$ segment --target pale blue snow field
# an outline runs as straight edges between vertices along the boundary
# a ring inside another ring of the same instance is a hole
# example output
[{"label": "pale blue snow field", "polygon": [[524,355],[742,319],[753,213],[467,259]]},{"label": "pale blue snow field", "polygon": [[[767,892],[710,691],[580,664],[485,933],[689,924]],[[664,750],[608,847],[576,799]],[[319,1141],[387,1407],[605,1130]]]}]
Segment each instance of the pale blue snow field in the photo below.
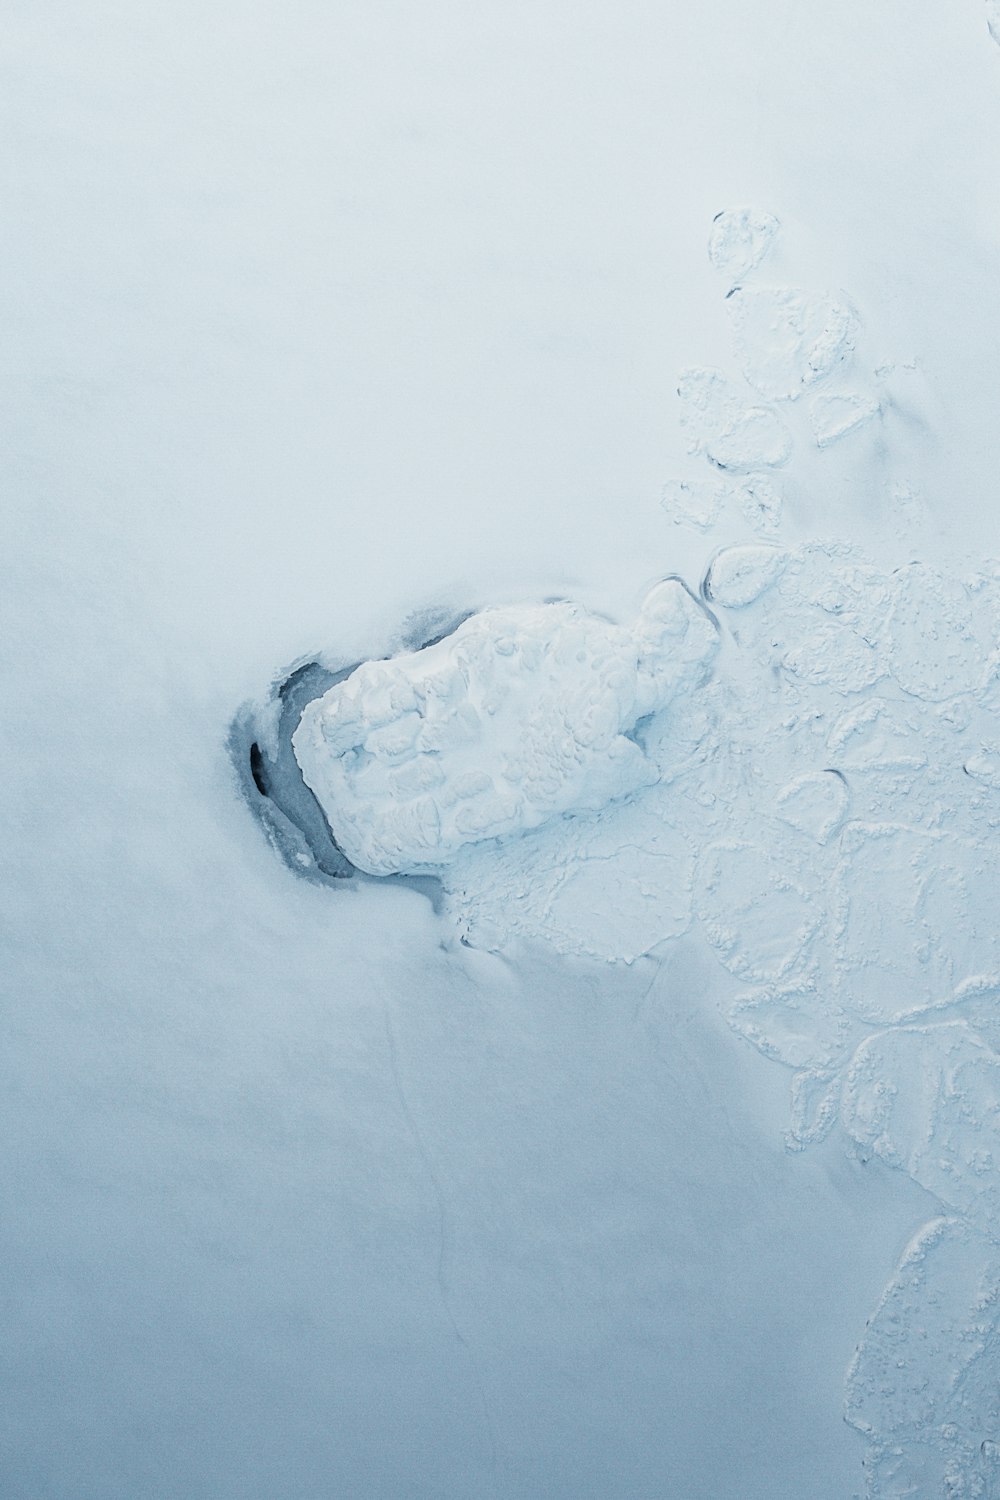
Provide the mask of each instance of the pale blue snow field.
[{"label": "pale blue snow field", "polygon": [[992,0],[674,5],[223,0],[214,5],[34,2],[7,5],[0,44],[3,836],[0,1496],[14,1500],[994,1500],[1000,1493],[1000,621],[996,414],[1000,367],[1000,14]]}]

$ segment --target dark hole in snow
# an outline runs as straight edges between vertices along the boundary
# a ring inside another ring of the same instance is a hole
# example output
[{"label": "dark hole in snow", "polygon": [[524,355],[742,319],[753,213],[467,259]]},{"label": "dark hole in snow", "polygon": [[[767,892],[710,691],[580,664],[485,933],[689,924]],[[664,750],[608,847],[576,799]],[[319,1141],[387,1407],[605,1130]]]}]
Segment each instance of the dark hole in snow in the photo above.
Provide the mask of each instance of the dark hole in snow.
[{"label": "dark hole in snow", "polygon": [[250,747],[249,757],[251,774],[258,791],[264,796],[268,796],[268,788],[264,772],[263,758],[258,744],[254,742]]}]

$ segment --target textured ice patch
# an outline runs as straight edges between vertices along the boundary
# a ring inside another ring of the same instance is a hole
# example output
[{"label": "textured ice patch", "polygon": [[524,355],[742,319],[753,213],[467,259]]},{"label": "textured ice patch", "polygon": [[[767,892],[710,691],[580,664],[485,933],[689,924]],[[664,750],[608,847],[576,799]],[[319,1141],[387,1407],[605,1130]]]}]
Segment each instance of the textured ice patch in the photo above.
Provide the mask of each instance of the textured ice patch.
[{"label": "textured ice patch", "polygon": [[638,721],[663,709],[678,692],[700,680],[716,646],[716,626],[680,582],[669,579],[652,590],[631,627],[622,627],[568,603],[485,610],[432,646],[387,660],[367,662],[305,709],[292,743],[303,777],[322,807],[339,846],[357,867],[371,874],[411,873],[447,864],[463,846],[525,832],[561,814],[598,809],[654,781],[657,773],[632,734]]},{"label": "textured ice patch", "polygon": [[778,530],[782,519],[783,507],[783,498],[779,490],[767,479],[754,477],[746,481],[738,490],[738,501],[744,518],[753,529],[761,534],[772,535]]},{"label": "textured ice patch", "polygon": [[1000,0],[986,0],[987,23],[990,34],[996,42],[1000,43]]},{"label": "textured ice patch", "polygon": [[850,794],[844,778],[839,772],[826,770],[801,775],[781,789],[776,799],[776,812],[779,818],[790,826],[814,839],[818,844],[826,844],[841,827],[846,819],[850,805]]},{"label": "textured ice patch", "polygon": [[650,790],[595,814],[555,820],[531,834],[496,845],[467,845],[441,873],[449,911],[463,939],[475,946],[501,950],[517,937],[543,939],[558,951],[627,963],[685,932],[691,924],[693,850],[684,828],[665,819]]},{"label": "textured ice patch", "polygon": [[698,912],[707,937],[726,968],[741,979],[769,984],[810,970],[813,944],[824,923],[823,906],[799,878],[791,862],[754,844],[727,840],[707,847],[699,863]]},{"label": "textured ice patch", "polygon": [[668,516],[675,524],[688,525],[701,530],[708,530],[718,521],[724,502],[731,492],[724,481],[702,480],[670,481],[663,487],[662,504]]},{"label": "textured ice patch", "polygon": [[983,785],[995,790],[1000,790],[1000,746],[992,745],[983,745],[966,759],[963,768],[968,775]]},{"label": "textured ice patch", "polygon": [[1000,1339],[1000,1262],[995,1245],[954,1218],[939,1218],[926,1225],[911,1242],[883,1294],[847,1375],[846,1419],[869,1438],[870,1447],[866,1465],[871,1500],[993,1500],[1000,1475],[1000,1384],[997,1379]]},{"label": "textured ice patch", "polygon": [[854,1056],[844,1085],[843,1121],[860,1149],[905,1172],[986,1235],[1000,1236],[1000,1056],[962,1020],[935,1025],[899,1027],[863,1041]]},{"label": "textured ice patch", "polygon": [[779,578],[787,560],[787,554],[777,547],[763,545],[743,545],[724,549],[714,558],[706,575],[703,592],[707,599],[724,607],[735,609],[742,608],[754,602]]},{"label": "textured ice patch", "polygon": [[857,1036],[857,1023],[831,1001],[816,984],[798,988],[765,990],[741,997],[731,1008],[728,1017],[732,1029],[768,1058],[794,1070],[790,1093],[790,1127],[786,1134],[786,1146],[796,1151],[823,1138],[837,1119],[840,1093],[839,1073]]},{"label": "textured ice patch", "polygon": [[926,750],[896,706],[883,699],[870,697],[861,704],[839,716],[832,726],[827,743],[831,754],[845,770],[889,773],[922,770],[927,764]]},{"label": "textured ice patch", "polygon": [[786,652],[783,659],[785,669],[803,682],[816,686],[830,686],[843,695],[853,694],[872,686],[884,673],[885,667],[875,647],[858,631],[846,623],[828,622],[817,625],[806,638]]},{"label": "textured ice patch", "polygon": [[813,987],[803,989],[771,990],[740,997],[729,1012],[730,1025],[765,1056],[796,1070],[831,1071],[843,1056],[850,1033],[850,1020]]},{"label": "textured ice patch", "polygon": [[888,659],[894,677],[908,694],[933,702],[940,702],[959,694],[970,693],[982,684],[984,673],[984,645],[994,624],[990,619],[976,623],[976,609],[969,589],[959,580],[946,577],[937,570],[922,563],[914,563],[897,571],[891,586],[891,611],[888,635]]},{"label": "textured ice patch", "polygon": [[682,405],[681,423],[688,435],[692,452],[702,452],[721,469],[748,473],[756,469],[779,467],[787,461],[793,451],[791,434],[779,415],[771,408],[747,403],[742,394],[720,371],[710,368],[692,368],[683,372],[678,389]]},{"label": "textured ice patch", "polygon": [[994,917],[998,870],[992,853],[946,833],[890,824],[867,824],[849,823],[841,837],[834,907],[838,952],[838,987],[844,1004],[875,1024],[885,1024],[948,1001],[956,990],[980,972],[993,972],[998,962],[998,925]]},{"label": "textured ice patch", "polygon": [[825,448],[864,425],[879,412],[879,403],[873,398],[855,393],[830,393],[814,397],[809,406],[810,420],[818,448]]},{"label": "textured ice patch", "polygon": [[827,377],[853,350],[857,329],[857,316],[844,299],[811,294],[794,287],[738,287],[726,301],[733,330],[734,351],[747,381],[768,400],[796,399],[806,389]]},{"label": "textured ice patch", "polygon": [[709,531],[721,521],[732,524],[741,514],[754,531],[766,536],[773,535],[780,524],[783,506],[782,495],[769,480],[758,475],[737,483],[720,479],[667,481],[662,491],[661,504],[673,524]]},{"label": "textured ice patch", "polygon": [[732,285],[755,269],[767,255],[779,230],[779,222],[773,215],[750,207],[744,207],[720,212],[713,221],[708,247],[710,262]]}]

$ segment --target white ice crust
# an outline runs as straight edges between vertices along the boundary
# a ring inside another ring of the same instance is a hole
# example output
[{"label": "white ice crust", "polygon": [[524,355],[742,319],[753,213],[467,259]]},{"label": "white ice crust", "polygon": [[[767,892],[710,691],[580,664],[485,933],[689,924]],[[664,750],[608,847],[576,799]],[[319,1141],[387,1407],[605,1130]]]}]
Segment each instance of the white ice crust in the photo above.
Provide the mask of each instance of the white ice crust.
[{"label": "white ice crust", "polygon": [[632,734],[638,722],[665,709],[676,695],[700,680],[716,646],[714,622],[680,582],[670,579],[652,589],[633,624],[624,628],[570,603],[486,609],[434,645],[387,660],[366,662],[306,709],[293,740],[296,758],[344,853],[358,868],[374,875],[410,873],[446,864],[466,845],[528,831],[563,813],[597,810],[655,780],[657,772]]}]

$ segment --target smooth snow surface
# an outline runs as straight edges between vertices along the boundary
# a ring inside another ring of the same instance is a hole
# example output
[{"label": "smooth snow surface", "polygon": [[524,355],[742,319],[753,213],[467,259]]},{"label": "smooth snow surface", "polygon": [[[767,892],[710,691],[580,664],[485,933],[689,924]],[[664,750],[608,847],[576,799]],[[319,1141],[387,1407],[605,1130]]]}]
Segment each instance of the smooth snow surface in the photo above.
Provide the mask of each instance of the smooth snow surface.
[{"label": "smooth snow surface", "polygon": [[8,6],[0,97],[4,337],[0,350],[5,462],[3,912],[0,1494],[17,1500],[996,1500],[1000,1493],[1000,551],[995,411],[1000,384],[1000,21],[994,1],[712,2],[705,6],[265,2]]}]

